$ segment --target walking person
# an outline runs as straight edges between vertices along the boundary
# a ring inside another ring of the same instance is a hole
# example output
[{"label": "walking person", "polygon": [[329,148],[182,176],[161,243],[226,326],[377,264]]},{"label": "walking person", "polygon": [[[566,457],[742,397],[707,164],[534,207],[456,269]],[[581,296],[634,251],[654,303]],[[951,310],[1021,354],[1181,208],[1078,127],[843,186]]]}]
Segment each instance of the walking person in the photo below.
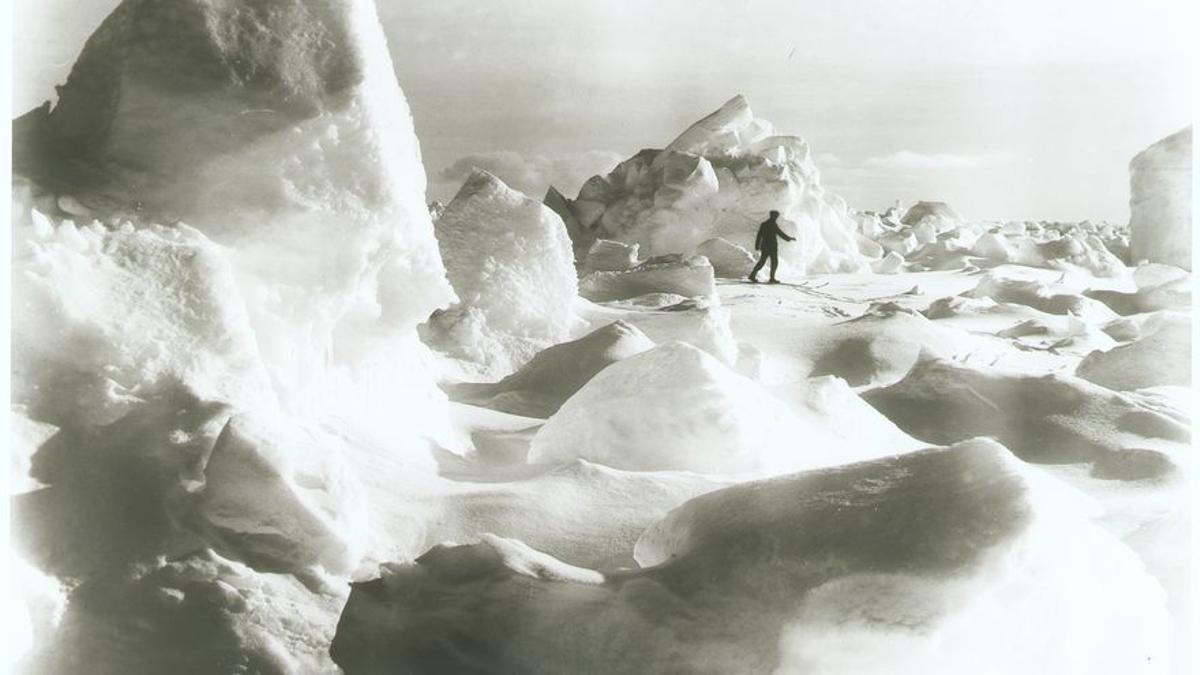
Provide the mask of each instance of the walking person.
[{"label": "walking person", "polygon": [[768,219],[760,224],[755,241],[755,249],[760,252],[760,258],[750,274],[748,279],[753,283],[758,283],[757,274],[763,267],[768,258],[770,259],[770,277],[768,283],[777,284],[776,273],[778,266],[778,237],[790,242],[795,238],[788,235],[781,230],[777,221],[780,214],[775,210],[771,210]]}]

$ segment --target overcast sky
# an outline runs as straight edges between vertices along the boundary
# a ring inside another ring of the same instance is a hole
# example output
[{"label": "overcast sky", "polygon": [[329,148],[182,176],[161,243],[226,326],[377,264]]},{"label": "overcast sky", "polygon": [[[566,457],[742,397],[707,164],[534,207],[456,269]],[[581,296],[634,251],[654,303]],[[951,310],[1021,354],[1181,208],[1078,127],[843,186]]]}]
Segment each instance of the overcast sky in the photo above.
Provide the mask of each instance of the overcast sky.
[{"label": "overcast sky", "polygon": [[[1002,2],[916,0],[813,2],[790,0],[431,0],[423,2],[378,1],[399,78],[412,108],[434,199],[449,199],[472,164],[490,167],[516,186],[539,195],[549,181],[573,197],[583,179],[644,147],[662,147],[690,123],[738,93],[746,95],[757,115],[810,142],[825,184],[859,208],[880,208],[895,200],[946,200],[970,218],[1128,219],[1128,161],[1138,150],[1188,124],[1195,105],[1197,12],[1193,0],[1009,0]],[[17,0],[14,10],[14,106],[18,113],[52,97],[85,40],[117,0]]]}]

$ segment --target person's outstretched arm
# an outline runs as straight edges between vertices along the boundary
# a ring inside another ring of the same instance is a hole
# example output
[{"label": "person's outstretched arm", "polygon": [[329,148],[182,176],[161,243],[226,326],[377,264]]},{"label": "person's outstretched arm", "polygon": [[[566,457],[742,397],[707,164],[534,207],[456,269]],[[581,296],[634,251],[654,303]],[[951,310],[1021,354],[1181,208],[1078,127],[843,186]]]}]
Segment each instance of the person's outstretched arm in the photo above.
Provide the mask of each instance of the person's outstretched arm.
[{"label": "person's outstretched arm", "polygon": [[779,236],[786,241],[790,242],[795,241],[795,238],[785,233],[780,227],[776,226],[776,230]]}]

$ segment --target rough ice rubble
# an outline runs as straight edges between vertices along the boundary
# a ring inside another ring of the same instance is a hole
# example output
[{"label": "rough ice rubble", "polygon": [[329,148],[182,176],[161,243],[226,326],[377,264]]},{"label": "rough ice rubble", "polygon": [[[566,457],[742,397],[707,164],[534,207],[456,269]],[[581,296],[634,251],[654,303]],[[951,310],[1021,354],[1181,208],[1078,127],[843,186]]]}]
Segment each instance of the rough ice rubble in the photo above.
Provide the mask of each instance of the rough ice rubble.
[{"label": "rough ice rubble", "polygon": [[[55,672],[123,672],[236,667],[277,672],[332,670],[326,651],[339,601],[320,589],[320,565],[345,573],[364,542],[337,519],[354,515],[338,471],[336,443],[318,460],[289,444],[297,419],[326,425],[331,434],[379,439],[409,468],[429,459],[427,436],[446,426],[445,398],[436,390],[414,327],[454,297],[446,281],[424,197],[424,173],[406,103],[398,88],[372,1],[228,3],[125,1],[87,43],[54,109],[41,108],[16,123],[15,171],[31,180],[15,186],[14,260],[20,328],[14,335],[16,398],[33,419],[62,427],[31,459],[30,476],[48,486],[14,499],[14,541],[33,564],[49,574],[79,580],[62,623],[29,660],[30,667]],[[140,587],[138,566],[201,567],[209,545],[246,558],[249,567],[234,563],[242,582],[268,590],[234,594],[211,578],[200,589]],[[217,435],[233,411],[284,415],[282,425],[239,456],[224,446],[208,467]],[[281,565],[315,565],[298,579],[265,572],[282,563],[264,560],[263,549],[296,553]],[[339,534],[331,539],[318,516],[332,498]],[[208,512],[224,528],[219,541],[198,506],[210,486]],[[215,508],[222,500],[239,505],[235,518]]]},{"label": "rough ice rubble", "polygon": [[179,380],[187,383],[198,395],[250,407],[270,405],[275,397],[238,288],[234,271],[223,250],[187,226],[134,228],[130,223],[111,230],[95,223],[80,228],[68,220],[57,226],[37,211],[30,211],[26,223],[17,225],[18,246],[14,260],[13,399],[26,405],[32,418],[58,425],[111,424],[165,384]]},{"label": "rough ice rubble", "polygon": [[1130,163],[1130,257],[1134,263],[1144,260],[1175,265],[1191,271],[1192,219],[1192,127],[1190,126],[1153,144],[1134,157]]},{"label": "rough ice rubble", "polygon": [[692,254],[702,242],[719,237],[750,250],[759,224],[771,209],[780,211],[783,229],[797,237],[796,243],[780,246],[781,270],[787,274],[866,270],[867,260],[859,251],[853,222],[843,200],[825,193],[805,142],[796,137],[772,135],[771,124],[754,117],[745,98],[736,96],[710,115],[694,124],[663,150],[643,150],[614,169],[609,175],[589,178],[575,199],[557,208],[569,210],[577,246],[588,246],[597,238],[639,244],[643,255]]},{"label": "rough ice rubble", "polygon": [[985,663],[996,672],[1021,672],[1047,667],[1059,673],[1117,673],[1135,669],[1164,673],[1171,640],[1162,591],[1128,549],[1087,520],[1090,506],[1033,472],[995,443],[980,440],[891,458],[730,487],[689,501],[648,530],[635,547],[642,568],[602,575],[555,561],[515,542],[483,535],[479,544],[436,549],[412,563],[386,566],[380,579],[354,585],[330,652],[348,674],[396,668],[417,672],[448,672],[483,662],[495,670],[615,672],[961,672]]},{"label": "rough ice rubble", "polygon": [[476,168],[436,222],[435,229],[448,277],[460,302],[436,315],[428,322],[433,343],[504,374],[510,373],[539,350],[567,339],[577,321],[572,307],[578,295],[571,243],[560,218],[546,206],[508,187],[494,175]]},{"label": "rough ice rubble", "polygon": [[1123,229],[1108,224],[1083,221],[1076,223],[1042,222],[993,222],[965,220],[949,206],[941,202],[918,202],[899,220],[891,210],[886,218],[869,211],[855,214],[860,251],[872,259],[871,268],[878,273],[893,273],[904,267],[914,270],[948,270],[975,267],[992,267],[1007,263],[1069,271],[1085,271],[1100,277],[1121,277],[1125,275],[1127,240]]},{"label": "rough ice rubble", "polygon": [[437,424],[437,394],[422,368],[415,339],[404,341],[415,325],[453,298],[440,263],[424,197],[424,174],[407,104],[397,85],[383,35],[371,0],[339,0],[332,3],[296,2],[274,8],[188,1],[166,4],[128,0],[119,6],[88,41],[52,110],[39,109],[21,120],[28,133],[14,159],[14,171],[30,178],[73,209],[116,223],[127,217],[136,224],[185,222],[222,246],[234,273],[259,351],[276,392],[289,409],[370,419],[385,398],[411,400],[413,409],[426,411],[413,422]]}]

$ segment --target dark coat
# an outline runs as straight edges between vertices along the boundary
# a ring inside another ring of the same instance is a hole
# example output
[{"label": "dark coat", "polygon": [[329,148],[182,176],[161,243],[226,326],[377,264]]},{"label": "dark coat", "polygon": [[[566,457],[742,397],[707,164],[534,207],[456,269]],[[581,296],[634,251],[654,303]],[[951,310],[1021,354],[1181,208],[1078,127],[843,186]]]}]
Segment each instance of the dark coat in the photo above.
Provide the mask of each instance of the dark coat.
[{"label": "dark coat", "polygon": [[777,252],[778,248],[778,238],[782,238],[786,241],[794,241],[794,238],[786,234],[780,229],[776,220],[769,219],[760,224],[756,238],[755,245],[755,249],[765,252]]}]

